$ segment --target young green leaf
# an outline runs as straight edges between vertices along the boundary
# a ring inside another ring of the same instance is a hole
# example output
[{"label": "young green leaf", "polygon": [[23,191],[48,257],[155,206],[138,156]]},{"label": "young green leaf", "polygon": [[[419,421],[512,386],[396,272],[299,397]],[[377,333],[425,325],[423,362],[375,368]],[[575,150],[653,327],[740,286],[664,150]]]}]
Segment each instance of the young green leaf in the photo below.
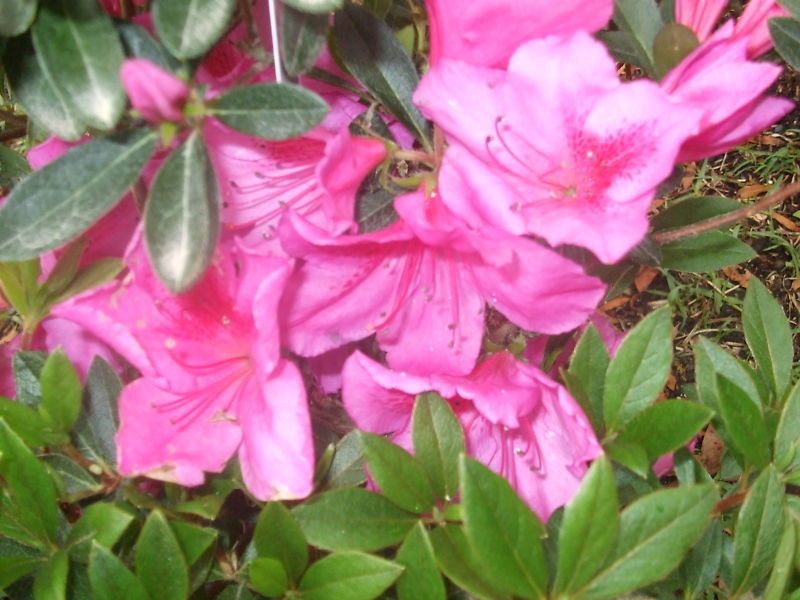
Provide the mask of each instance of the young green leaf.
[{"label": "young green leaf", "polygon": [[119,76],[119,72],[124,56],[118,36],[108,15],[96,0],[40,0],[40,9],[32,30],[33,42],[44,70],[52,77],[54,86],[64,91],[68,105],[84,123],[98,129],[109,130],[115,126],[124,109],[126,97]]},{"label": "young green leaf", "polygon": [[26,31],[33,21],[35,17],[39,0],[5,0],[0,6],[0,36],[9,37],[17,36]]},{"label": "young green leaf", "polygon": [[419,514],[428,512],[433,508],[434,498],[430,483],[424,469],[417,460],[405,450],[382,437],[360,431],[359,436],[371,475],[383,495],[398,506],[410,512]]},{"label": "young green leaf", "polygon": [[34,582],[33,592],[35,600],[66,600],[68,573],[69,575],[69,559],[67,553],[63,551],[58,551],[42,566],[36,575]]},{"label": "young green leaf", "polygon": [[776,554],[776,559],[763,596],[765,600],[779,600],[785,597],[786,590],[793,571],[796,552],[796,527],[791,526],[785,528]]},{"label": "young green leaf", "polygon": [[529,508],[517,495],[506,480],[478,462],[462,455],[460,470],[464,531],[476,555],[485,565],[487,578],[497,587],[517,596],[525,598],[537,598],[545,595],[548,575],[544,551],[540,538],[543,534],[543,526]]},{"label": "young green leaf", "polygon": [[39,408],[43,418],[59,430],[63,432],[68,432],[78,417],[81,406],[81,385],[79,376],[63,350],[58,349],[49,356],[42,369],[40,376],[40,380],[42,395],[42,402]]},{"label": "young green leaf", "polygon": [[259,516],[254,533],[254,543],[258,556],[275,559],[280,562],[291,580],[295,582],[299,580],[308,563],[308,548],[302,529],[293,515],[279,502],[269,502],[264,508]]},{"label": "young green leaf", "polygon": [[577,344],[570,360],[566,381],[573,396],[581,405],[590,420],[595,431],[601,434],[603,430],[603,397],[606,375],[610,359],[608,351],[596,327],[590,324],[582,335]]},{"label": "young green leaf", "polygon": [[652,405],[631,421],[616,440],[621,443],[630,443],[639,445],[647,451],[648,458],[652,460],[686,445],[711,419],[713,412],[706,406],[684,400],[668,400]]},{"label": "young green leaf", "polygon": [[577,493],[565,510],[558,538],[558,551],[557,570],[554,585],[554,593],[567,595],[582,588],[600,568],[613,548],[619,527],[618,502],[613,471],[607,458],[601,457],[592,464]]},{"label": "young green leaf", "polygon": [[156,274],[168,289],[175,294],[183,293],[195,285],[204,274],[212,259],[219,234],[220,222],[219,188],[201,133],[196,129],[176,151],[172,152],[155,177],[151,186],[144,218],[147,251]]},{"label": "young green leaf", "polygon": [[[139,579],[112,553],[96,542],[92,542],[89,567],[89,577],[94,600],[151,600]],[[161,598],[164,596],[154,596],[154,598]]]},{"label": "young green leaf", "polygon": [[793,359],[793,349],[791,329],[788,321],[780,305],[758,279],[752,278],[748,287],[743,306],[742,318],[746,341],[755,359],[761,374],[769,384],[776,398],[780,399],[790,382]]},{"label": "young green leaf", "polygon": [[356,552],[344,552],[330,555],[314,563],[305,574],[300,584],[299,589],[304,600],[371,600],[380,596],[403,572],[403,568],[397,564],[381,558]]},{"label": "young green leaf", "polygon": [[613,552],[605,567],[586,587],[583,597],[595,600],[616,598],[660,580],[676,568],[687,552],[703,534],[709,521],[711,511],[717,500],[717,493],[712,485],[688,486],[654,492],[634,502],[621,514],[620,531]]},{"label": "young green leaf", "polygon": [[655,401],[666,383],[672,362],[671,313],[668,308],[663,308],[647,316],[628,334],[608,367],[604,390],[604,414],[607,428],[612,431],[618,431]]},{"label": "young green leaf", "polygon": [[378,494],[359,488],[344,488],[324,493],[298,506],[292,511],[310,544],[326,550],[352,550],[373,551],[392,545],[401,541],[417,521],[416,515],[406,512]]},{"label": "young green leaf", "polygon": [[418,136],[422,142],[428,139],[429,128],[427,122],[411,100],[419,80],[414,64],[388,25],[365,9],[353,4],[347,4],[344,9],[336,14],[333,31],[333,36],[338,53],[348,71],[383,103],[385,107]]},{"label": "young green leaf", "polygon": [[279,561],[269,558],[260,557],[251,561],[248,565],[248,574],[250,582],[254,589],[259,593],[265,596],[272,597],[282,597],[288,588],[288,578],[283,566]]},{"label": "young green leaf", "polygon": [[738,386],[724,375],[717,375],[717,381],[719,409],[728,437],[738,451],[748,463],[758,468],[763,468],[770,460],[770,443],[764,419],[759,405]]},{"label": "young green leaf", "polygon": [[427,600],[445,600],[446,596],[445,585],[436,563],[433,548],[425,527],[419,522],[409,533],[398,551],[395,561],[406,569],[396,583],[398,600],[415,600],[423,598]]},{"label": "young green leaf", "polygon": [[465,440],[463,430],[451,407],[437,393],[419,395],[416,399],[412,415],[412,437],[415,456],[427,473],[436,494],[440,499],[448,500],[455,496],[459,486],[458,472],[459,456],[465,452]]},{"label": "young green leaf", "polygon": [[76,562],[88,562],[92,542],[110,550],[126,531],[133,521],[134,517],[128,512],[108,503],[96,503],[87,507],[83,512],[80,519],[71,529],[66,540],[66,544],[69,548],[70,555]]},{"label": "young green leaf", "polygon": [[772,567],[780,544],[784,526],[784,487],[774,467],[770,466],[762,472],[748,492],[747,497],[739,513],[735,527],[734,546],[733,575],[731,585],[732,597],[739,597],[751,589],[765,577]]},{"label": "young green leaf", "polygon": [[4,419],[9,426],[29,447],[34,448],[42,446],[46,444],[44,434],[48,426],[39,413],[21,402],[0,397],[0,418]]},{"label": "young green leaf", "polygon": [[136,180],[154,148],[156,136],[153,132],[138,131],[97,139],[74,148],[61,158],[37,171],[15,188],[0,209],[0,260],[22,260],[35,257],[44,252],[62,245],[86,230],[113,207]]},{"label": "young green leaf", "polygon": [[119,424],[117,401],[122,389],[122,382],[111,366],[101,358],[97,357],[91,363],[86,382],[84,407],[74,427],[75,444],[79,451],[92,461],[114,467],[116,448],[114,440]]},{"label": "young green leaf", "polygon": [[327,103],[315,93],[293,84],[257,84],[235,88],[221,97],[213,106],[213,114],[227,126],[247,134],[273,140],[284,140],[299,136],[315,127],[322,121],[329,110]]},{"label": "young green leaf", "polygon": [[179,544],[165,517],[159,510],[152,512],[145,522],[135,547],[135,558],[137,575],[151,597],[166,600],[185,600],[189,591],[189,576],[186,562]]},{"label": "young green leaf", "polygon": [[281,34],[280,38],[283,64],[287,72],[293,76],[298,76],[308,71],[313,66],[326,43],[329,19],[327,14],[312,14],[293,8],[287,3],[282,7],[281,28]]},{"label": "young green leaf", "polygon": [[211,49],[227,28],[236,6],[236,0],[156,0],[152,6],[153,23],[159,38],[174,56],[181,59],[193,59],[201,56]]}]

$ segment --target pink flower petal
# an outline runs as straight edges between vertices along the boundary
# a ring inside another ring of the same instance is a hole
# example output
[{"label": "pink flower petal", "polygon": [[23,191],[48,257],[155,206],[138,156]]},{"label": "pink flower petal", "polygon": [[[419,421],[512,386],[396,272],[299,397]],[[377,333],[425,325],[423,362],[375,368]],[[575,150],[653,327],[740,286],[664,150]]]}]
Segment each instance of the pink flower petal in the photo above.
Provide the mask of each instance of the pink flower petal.
[{"label": "pink flower petal", "polygon": [[190,94],[190,89],[185,83],[167,71],[145,59],[131,58],[124,61],[120,73],[121,80],[134,108],[147,120],[154,123],[159,123],[165,121],[179,121],[183,119],[182,110],[184,105]]}]

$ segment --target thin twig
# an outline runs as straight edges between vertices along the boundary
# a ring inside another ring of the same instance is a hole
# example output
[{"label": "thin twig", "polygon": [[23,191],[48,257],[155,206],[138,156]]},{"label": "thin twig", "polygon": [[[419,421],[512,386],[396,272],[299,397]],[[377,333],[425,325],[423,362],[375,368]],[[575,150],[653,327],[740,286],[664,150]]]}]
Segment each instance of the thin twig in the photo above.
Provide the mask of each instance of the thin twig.
[{"label": "thin twig", "polygon": [[741,209],[686,226],[668,231],[652,234],[652,241],[661,244],[674,242],[727,226],[760,213],[773,206],[781,203],[796,194],[800,193],[800,180],[787,186],[776,192],[765,197],[753,204],[746,206]]}]

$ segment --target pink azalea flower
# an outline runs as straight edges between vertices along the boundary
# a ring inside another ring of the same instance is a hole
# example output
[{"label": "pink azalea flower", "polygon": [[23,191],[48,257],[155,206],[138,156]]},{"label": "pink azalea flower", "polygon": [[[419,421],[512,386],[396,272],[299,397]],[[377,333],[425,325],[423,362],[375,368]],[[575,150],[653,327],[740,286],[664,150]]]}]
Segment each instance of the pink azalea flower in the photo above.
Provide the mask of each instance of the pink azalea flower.
[{"label": "pink azalea flower", "polygon": [[353,227],[356,193],[365,177],[384,159],[386,151],[383,143],[377,140],[353,136],[345,127],[335,135],[320,127],[302,137],[286,141],[274,142],[247,136],[229,129],[210,118],[204,125],[204,137],[221,187],[223,203],[223,221],[228,227],[243,233],[251,232],[250,239],[273,240],[277,223],[286,208],[292,208],[318,225],[334,233],[341,233]]},{"label": "pink azalea flower", "polygon": [[602,450],[585,415],[566,390],[533,366],[516,361],[510,353],[500,353],[489,356],[465,377],[441,376],[419,377],[393,371],[357,352],[346,363],[343,375],[343,400],[345,407],[360,429],[379,434],[388,434],[395,443],[411,451],[411,416],[416,394],[436,391],[449,402],[464,428],[467,452],[507,479],[539,517],[546,521],[555,509],[569,502],[576,492],[591,460],[599,456]]},{"label": "pink azalea flower", "polygon": [[766,62],[753,62],[747,58],[747,40],[731,38],[734,23],[728,22],[668,74],[660,85],[673,99],[700,109],[703,114],[698,134],[691,137],[682,144],[678,160],[682,162],[701,159],[720,154],[738,145],[780,119],[793,109],[794,103],[787,99],[763,96],[780,74],[782,67]]},{"label": "pink azalea flower", "polygon": [[302,356],[315,356],[375,333],[391,367],[420,374],[439,373],[466,374],[472,370],[480,350],[486,303],[490,303],[523,328],[557,334],[579,325],[595,307],[605,288],[599,280],[585,275],[579,266],[537,243],[487,228],[479,232],[468,229],[444,205],[436,195],[427,200],[421,192],[398,197],[394,203],[401,220],[384,230],[364,235],[335,237],[293,213],[287,213],[279,229],[280,240],[289,254],[305,260],[288,289],[285,304],[288,347]]},{"label": "pink azalea flower", "polygon": [[251,55],[244,51],[243,46],[249,34],[246,23],[240,23],[221,39],[207,54],[200,65],[195,76],[198,82],[211,86],[212,90],[219,91],[224,90],[246,76],[249,70],[255,65],[255,61]]},{"label": "pink azalea flower", "polygon": [[550,35],[568,35],[576,31],[594,32],[606,26],[613,11],[613,0],[565,0],[557,3],[544,0],[483,0],[479,2],[464,2],[460,0],[426,0],[425,4],[428,11],[430,32],[430,60],[433,65],[444,59],[456,59],[480,66],[504,68],[518,46],[529,40]]},{"label": "pink azalea flower", "polygon": [[525,44],[513,55],[507,73],[452,61],[442,61],[425,76],[415,96],[416,103],[445,130],[450,140],[439,180],[444,200],[453,211],[474,226],[486,222],[517,234],[529,233],[540,236],[553,245],[570,244],[587,248],[606,264],[618,261],[645,236],[648,226],[647,212],[657,186],[672,172],[677,153],[686,138],[697,132],[700,111],[674,102],[652,82],[640,81],[624,84],[619,81],[614,62],[602,45],[581,31],[568,38],[550,37]]},{"label": "pink azalea flower", "polygon": [[120,76],[123,86],[131,101],[133,108],[139,112],[145,119],[153,123],[158,123],[166,121],[181,121],[183,117],[182,110],[190,94],[190,90],[188,86],[174,75],[146,59],[130,58],[124,61],[120,72]]},{"label": "pink azalea flower", "polygon": [[202,484],[205,472],[221,472],[229,458],[238,451],[244,482],[259,500],[301,498],[310,493],[315,462],[303,379],[295,365],[281,357],[276,319],[277,304],[292,265],[284,259],[260,256],[222,244],[214,263],[199,286],[183,296],[173,297],[163,288],[149,268],[140,235],[133,241],[127,260],[131,272],[124,280],[57,307],[55,315],[75,321],[106,341],[142,373],[142,378],[126,386],[120,399],[121,426],[117,437],[119,470],[124,475],[144,475],[190,486]]},{"label": "pink azalea flower", "polygon": [[711,33],[714,29],[728,3],[728,0],[676,0],[675,7],[675,18],[677,22],[687,27],[693,31],[701,42],[708,38]]}]

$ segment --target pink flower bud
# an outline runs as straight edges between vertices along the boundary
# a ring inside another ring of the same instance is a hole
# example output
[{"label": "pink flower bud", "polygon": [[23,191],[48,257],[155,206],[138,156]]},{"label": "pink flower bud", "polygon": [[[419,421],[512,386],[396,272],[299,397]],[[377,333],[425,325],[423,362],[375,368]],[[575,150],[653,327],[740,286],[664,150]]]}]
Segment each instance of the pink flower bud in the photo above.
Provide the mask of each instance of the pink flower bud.
[{"label": "pink flower bud", "polygon": [[134,108],[147,120],[154,123],[159,123],[165,121],[180,121],[182,117],[182,109],[190,93],[189,88],[183,81],[146,59],[126,59],[120,71],[121,80]]}]

